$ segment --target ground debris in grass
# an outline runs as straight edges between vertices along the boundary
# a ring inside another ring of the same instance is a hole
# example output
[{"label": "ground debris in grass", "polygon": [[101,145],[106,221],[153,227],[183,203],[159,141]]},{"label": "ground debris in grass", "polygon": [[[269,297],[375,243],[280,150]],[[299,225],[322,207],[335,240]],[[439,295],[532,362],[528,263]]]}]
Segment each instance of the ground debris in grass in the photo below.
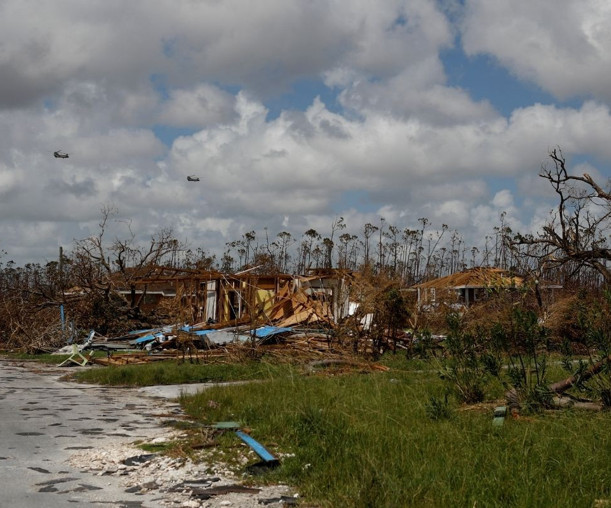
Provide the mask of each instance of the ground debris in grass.
[{"label": "ground debris in grass", "polygon": [[297,505],[298,503],[298,498],[293,497],[289,496],[282,496],[278,497],[264,499],[259,499],[259,504],[266,505],[274,504]]},{"label": "ground debris in grass", "polygon": [[235,485],[225,485],[212,487],[203,489],[197,487],[191,488],[192,496],[202,499],[208,499],[214,496],[227,494],[230,493],[237,493],[258,494],[261,490],[261,489],[234,484]]},{"label": "ground debris in grass", "polygon": [[121,463],[127,466],[135,466],[143,464],[151,460],[157,455],[155,454],[143,454],[135,456],[129,457],[123,460]]},{"label": "ground debris in grass", "polygon": [[460,406],[456,410],[461,412],[466,411],[492,412],[497,405],[501,404],[497,401],[498,402],[488,402],[478,403]]},{"label": "ground debris in grass", "polygon": [[204,486],[207,488],[211,487],[213,483],[221,481],[220,477],[215,476],[213,477],[205,477],[200,479],[192,480],[188,480],[177,484],[169,488],[168,491],[173,492],[179,492],[185,490],[185,489],[200,488]]},{"label": "ground debris in grass", "polygon": [[[240,479],[225,463],[215,462],[211,463],[200,459],[182,457],[175,458],[161,454],[137,454],[138,450],[132,443],[110,444],[102,449],[84,450],[72,456],[69,462],[76,467],[93,472],[98,475],[122,476],[122,485],[128,492],[135,493],[156,492],[159,496],[159,506],[189,506],[214,508],[224,506],[238,506],[242,508],[254,508],[260,506],[259,500],[291,496],[291,489],[285,485],[243,486]],[[165,439],[176,439],[180,437],[175,434],[166,434]],[[43,486],[55,490],[55,484]],[[144,457],[149,460],[139,460]]]}]

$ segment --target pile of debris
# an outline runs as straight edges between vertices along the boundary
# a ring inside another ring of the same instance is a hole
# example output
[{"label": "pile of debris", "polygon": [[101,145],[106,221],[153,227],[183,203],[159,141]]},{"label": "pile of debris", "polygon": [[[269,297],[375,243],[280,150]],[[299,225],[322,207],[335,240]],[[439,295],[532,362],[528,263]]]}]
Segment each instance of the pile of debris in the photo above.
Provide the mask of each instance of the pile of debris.
[{"label": "pile of debris", "polygon": [[334,317],[329,301],[313,299],[303,288],[291,293],[288,285],[284,285],[276,296],[276,303],[268,312],[269,320],[274,323],[279,327],[287,327],[299,325],[310,325],[316,323],[333,328],[335,324]]},{"label": "pile of debris", "polygon": [[[214,286],[207,283],[206,288],[221,288],[209,302],[215,303],[202,315],[226,316],[223,322],[216,322],[210,317],[203,321],[187,324],[183,322],[157,328],[134,330],[121,336],[107,337],[92,331],[85,342],[59,351],[73,354],[65,363],[83,365],[89,361],[102,365],[119,365],[175,359],[203,361],[233,360],[241,358],[271,355],[279,359],[285,358],[308,362],[324,359],[333,361],[344,358],[355,352],[364,353],[373,352],[375,347],[367,332],[371,324],[371,316],[357,316],[358,304],[350,302],[344,279],[317,274],[297,281],[278,283],[274,290],[260,289],[253,285],[243,298],[238,291],[242,286],[236,283],[230,287],[232,292],[227,292],[227,284]],[[387,341],[386,347],[407,349],[411,337],[400,336]],[[81,353],[96,350],[106,351],[106,359],[97,355],[87,358]],[[175,305],[184,304],[186,293],[176,291]],[[186,314],[180,310],[175,316]]]}]

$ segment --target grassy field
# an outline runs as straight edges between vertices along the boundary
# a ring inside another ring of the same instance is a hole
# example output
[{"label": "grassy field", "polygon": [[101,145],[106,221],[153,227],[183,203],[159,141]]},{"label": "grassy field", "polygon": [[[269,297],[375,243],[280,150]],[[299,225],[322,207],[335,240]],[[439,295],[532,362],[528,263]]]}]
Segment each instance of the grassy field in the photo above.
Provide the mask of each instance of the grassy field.
[{"label": "grassy field", "polygon": [[[96,367],[73,370],[73,379],[80,382],[120,386],[143,386],[190,383],[219,382],[274,379],[285,378],[306,372],[312,372],[305,366],[293,365],[270,358],[265,357],[261,360],[245,361],[235,363],[219,362],[200,364],[171,360],[150,363],[118,366],[111,366],[102,368]],[[407,363],[404,357],[388,358],[388,363],[412,370],[425,368],[430,370],[432,365],[417,360]],[[46,361],[45,355],[38,355],[42,361]],[[361,361],[362,365],[367,366],[366,362]]]},{"label": "grassy field", "polygon": [[381,373],[330,376],[294,374],[247,385],[212,389],[200,395],[181,399],[183,406],[192,417],[205,423],[235,419],[251,429],[251,435],[275,453],[290,454],[282,459],[280,467],[267,473],[260,480],[291,483],[310,502],[324,507],[484,506],[592,507],[595,500],[611,499],[611,417],[610,413],[553,412],[507,421],[500,428],[492,425],[493,401],[475,406],[452,406],[450,419],[434,420],[430,418],[430,396],[440,397],[443,390],[437,375],[433,371],[404,369]]},{"label": "grassy field", "polygon": [[214,382],[253,380],[256,379],[278,378],[288,375],[290,367],[284,364],[276,364],[268,362],[247,362],[231,364],[225,363],[194,364],[169,361],[135,365],[115,366],[100,368],[95,367],[74,372],[73,378],[80,382],[119,386],[144,386],[174,384]]}]

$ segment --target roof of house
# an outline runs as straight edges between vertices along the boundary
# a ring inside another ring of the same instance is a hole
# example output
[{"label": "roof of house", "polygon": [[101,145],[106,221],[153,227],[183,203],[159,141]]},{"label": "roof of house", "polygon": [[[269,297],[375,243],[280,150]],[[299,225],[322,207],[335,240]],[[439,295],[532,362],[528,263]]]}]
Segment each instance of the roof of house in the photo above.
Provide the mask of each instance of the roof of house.
[{"label": "roof of house", "polygon": [[484,267],[477,267],[422,283],[414,286],[417,289],[425,289],[429,288],[442,289],[480,288],[493,287],[516,287],[524,284],[524,278],[513,274],[509,271],[498,268]]}]

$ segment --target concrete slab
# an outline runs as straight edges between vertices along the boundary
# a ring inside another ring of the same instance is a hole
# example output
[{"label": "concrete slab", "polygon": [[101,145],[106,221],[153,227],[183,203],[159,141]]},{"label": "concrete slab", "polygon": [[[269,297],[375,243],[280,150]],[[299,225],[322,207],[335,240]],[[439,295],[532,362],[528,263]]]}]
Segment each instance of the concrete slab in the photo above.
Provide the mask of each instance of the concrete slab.
[{"label": "concrete slab", "polygon": [[69,463],[70,456],[78,450],[101,449],[108,443],[151,439],[168,434],[169,430],[161,425],[157,413],[177,414],[181,411],[178,405],[152,399],[145,399],[135,391],[123,390],[118,397],[111,390],[100,387],[90,387],[63,382],[34,365],[23,365],[0,362],[0,400],[2,411],[0,422],[0,467],[2,471],[2,488],[0,492],[0,506],[13,506],[21,508],[50,508],[105,505],[144,507],[160,506],[158,494],[137,494],[126,492],[119,477],[96,475],[73,468]]}]

